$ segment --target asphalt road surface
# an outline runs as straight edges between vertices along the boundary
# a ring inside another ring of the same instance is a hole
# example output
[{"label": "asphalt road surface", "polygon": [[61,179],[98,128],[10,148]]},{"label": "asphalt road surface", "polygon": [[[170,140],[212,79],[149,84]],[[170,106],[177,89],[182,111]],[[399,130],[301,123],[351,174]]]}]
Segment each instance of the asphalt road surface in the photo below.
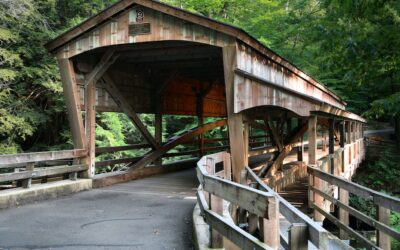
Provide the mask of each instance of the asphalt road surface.
[{"label": "asphalt road surface", "polygon": [[193,243],[192,214],[196,201],[195,194],[198,184],[195,174],[195,169],[191,169],[180,172],[157,176],[100,189],[96,189],[53,200],[44,201],[15,208],[0,211],[0,249],[116,249],[194,249]]}]

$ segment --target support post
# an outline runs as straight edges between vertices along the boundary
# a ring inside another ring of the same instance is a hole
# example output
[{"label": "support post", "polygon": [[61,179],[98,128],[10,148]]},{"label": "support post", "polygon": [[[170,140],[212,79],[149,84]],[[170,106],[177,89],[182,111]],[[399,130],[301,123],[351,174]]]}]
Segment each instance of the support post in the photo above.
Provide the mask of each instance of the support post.
[{"label": "support post", "polygon": [[[345,209],[339,208],[339,219],[344,225],[348,226],[349,224],[349,213]],[[344,189],[339,187],[339,199],[343,204],[348,205],[349,203],[349,193],[348,191]],[[346,231],[341,228],[339,228],[340,234],[340,239],[345,240],[349,239],[349,235],[346,232]]]},{"label": "support post", "polygon": [[[378,230],[377,231],[377,242],[379,247],[384,250],[390,250],[391,248],[391,237]],[[389,226],[390,218],[390,210],[386,208],[379,206],[377,207],[378,219],[381,223],[383,223]]]},{"label": "support post", "polygon": [[232,165],[233,181],[240,183],[240,176],[241,170],[245,170],[244,140],[243,133],[243,121],[241,113],[235,113],[234,108],[235,96],[234,98],[235,79],[234,75],[235,75],[234,71],[236,68],[237,63],[236,54],[236,46],[228,46],[223,48],[223,56],[224,70],[225,82],[226,96],[227,108],[228,124],[229,136],[230,148],[232,159]]},{"label": "support post", "polygon": [[268,205],[268,219],[262,218],[260,218],[260,229],[264,244],[265,243],[273,249],[279,249],[280,244],[279,217],[279,202],[277,197],[274,197],[274,202],[270,202]]},{"label": "support post", "polygon": [[249,124],[246,120],[244,123],[243,133],[244,141],[244,158],[245,166],[249,166]]},{"label": "support post", "polygon": [[[304,159],[304,144],[303,140],[304,136],[302,136],[299,140],[300,145],[297,148],[297,160],[299,161],[303,161]],[[299,118],[298,121],[298,128],[300,128],[301,127],[303,122],[301,118]]]},{"label": "support post", "polygon": [[86,140],[84,131],[83,122],[80,106],[80,99],[78,93],[75,73],[74,69],[73,64],[69,59],[58,59],[58,63],[60,70],[61,79],[63,87],[63,92],[67,110],[69,123],[72,135],[73,144],[75,149],[81,149],[86,148]]},{"label": "support post", "polygon": [[[197,94],[196,101],[196,105],[198,121],[198,125],[200,128],[203,124],[204,126],[204,121],[203,102],[203,90],[202,90]],[[204,154],[204,134],[200,134],[198,137],[199,142],[198,146],[199,148],[200,156],[203,156]]]},{"label": "support post", "polygon": [[[22,181],[22,187],[27,189],[31,187],[32,179],[33,178],[28,178],[30,179],[26,179]],[[32,163],[28,163],[26,167],[26,171],[33,171],[34,169],[34,165],[36,164]]]},{"label": "support post", "polygon": [[[309,145],[308,150],[309,160],[308,164],[311,165],[316,165],[317,163],[316,159],[317,153],[317,117],[315,116],[310,116],[309,120],[308,129]],[[309,192],[310,206],[314,203],[318,206],[322,208],[323,202],[323,198],[315,193],[313,192]],[[322,184],[320,179],[316,177],[310,175],[310,177],[309,184],[320,190],[322,189]],[[324,217],[314,209],[314,220],[319,221],[323,221]]]},{"label": "support post", "polygon": [[[329,154],[334,154],[334,119],[329,119]],[[334,174],[335,170],[334,161],[333,157],[331,158],[331,162],[330,173],[333,174]]]},{"label": "support post", "polygon": [[87,140],[88,158],[88,165],[89,167],[87,171],[86,176],[90,178],[94,177],[95,173],[95,128],[96,124],[95,117],[96,112],[95,108],[96,104],[96,82],[91,82],[87,86],[85,90],[85,132]]},{"label": "support post", "polygon": [[[157,145],[162,145],[162,114],[161,107],[160,98],[156,98],[156,103],[155,122],[155,141],[159,144]],[[160,158],[155,161],[155,165],[157,166],[161,166],[162,164],[162,158]]]},{"label": "support post", "polygon": [[308,248],[308,229],[306,224],[304,223],[293,223],[290,228],[289,231],[289,239],[288,237],[289,243],[289,249],[292,250],[307,250]]}]

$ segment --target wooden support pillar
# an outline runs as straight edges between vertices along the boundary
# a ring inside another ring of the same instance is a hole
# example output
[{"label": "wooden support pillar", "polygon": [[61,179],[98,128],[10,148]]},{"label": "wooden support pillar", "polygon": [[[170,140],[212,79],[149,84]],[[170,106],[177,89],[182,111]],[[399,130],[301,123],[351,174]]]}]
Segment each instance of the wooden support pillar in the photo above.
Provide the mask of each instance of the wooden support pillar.
[{"label": "wooden support pillar", "polygon": [[249,166],[249,124],[246,120],[246,122],[244,122],[243,134],[244,140],[244,158],[245,166]]},{"label": "wooden support pillar", "polygon": [[340,147],[343,148],[344,148],[345,142],[346,142],[345,133],[345,123],[347,122],[343,121],[342,121],[339,128],[340,130]]},{"label": "wooden support pillar", "polygon": [[[339,219],[344,225],[348,226],[349,224],[349,213],[345,209],[339,208]],[[339,199],[343,204],[348,205],[349,203],[349,193],[347,190],[340,188],[339,189]],[[341,228],[339,228],[340,234],[340,239],[345,240],[349,239],[349,236],[346,232],[346,231]]]},{"label": "wooden support pillar", "polygon": [[322,151],[325,152],[326,152],[326,143],[327,145],[326,140],[326,135],[325,131],[322,131],[322,136],[321,134],[322,140]]},{"label": "wooden support pillar", "polygon": [[[347,144],[352,144],[353,140],[352,142],[352,134],[351,130],[352,126],[352,122],[348,121],[350,122],[346,122],[347,134]],[[346,163],[346,165],[351,164],[352,160],[352,156],[353,152],[352,151],[352,147],[349,147],[349,148],[348,156],[349,162]]]},{"label": "wooden support pillar", "polygon": [[308,228],[306,224],[304,223],[293,223],[289,229],[289,236],[288,241],[289,239],[289,249],[292,250],[307,250],[308,248]]},{"label": "wooden support pillar", "polygon": [[235,113],[234,108],[234,104],[235,98],[234,94],[235,82],[235,75],[234,71],[237,65],[236,53],[236,46],[228,46],[223,48],[223,56],[224,70],[225,84],[227,107],[228,124],[229,134],[230,149],[232,160],[232,165],[233,181],[240,183],[240,175],[241,171],[245,169],[244,140],[243,133],[243,119],[241,113]]},{"label": "wooden support pillar", "polygon": [[63,87],[64,98],[66,105],[68,116],[69,123],[71,131],[73,144],[75,149],[81,149],[86,148],[86,140],[85,136],[82,116],[80,106],[80,98],[78,94],[76,79],[73,63],[68,59],[58,59],[58,63],[60,71],[61,79]]},{"label": "wooden support pillar", "polygon": [[[199,94],[198,92],[196,99],[196,105],[198,121],[198,125],[199,127],[204,125],[204,121],[203,102],[203,94],[201,90]],[[203,156],[204,154],[204,134],[200,134],[198,138],[199,142],[198,148],[199,147],[200,156]]]},{"label": "wooden support pillar", "polygon": [[[329,119],[329,154],[334,154],[334,121],[335,123],[334,119]],[[334,174],[335,170],[334,161],[333,157],[331,160],[330,173],[333,174]]]},{"label": "wooden support pillar", "polygon": [[[309,160],[308,164],[316,166],[317,162],[317,158],[316,160],[317,154],[317,117],[315,116],[310,116],[308,123],[308,131],[309,143],[308,150]],[[323,202],[323,198],[315,193],[309,191],[309,202],[312,207],[313,202],[314,203],[318,206],[322,208]],[[312,176],[310,176],[309,183],[310,186],[314,186],[316,188],[320,190],[322,190],[322,184],[320,179],[316,177]],[[314,209],[314,220],[317,221],[321,221],[325,218],[324,217]]]},{"label": "wooden support pillar", "polygon": [[268,204],[269,208],[268,209],[268,219],[262,218],[261,217],[259,222],[260,224],[261,236],[262,238],[264,243],[265,243],[273,249],[279,249],[280,244],[280,240],[279,209],[279,202],[277,197],[274,198],[275,202],[272,202]]},{"label": "wooden support pillar", "polygon": [[310,116],[308,123],[308,138],[309,136],[308,155],[309,155],[308,162],[309,165],[314,165],[316,164],[317,144],[317,117],[315,116]]},{"label": "wooden support pillar", "polygon": [[[301,136],[301,137],[298,142],[301,144],[297,147],[297,160],[299,161],[303,161],[304,159],[304,144],[303,140],[304,136]],[[300,117],[298,120],[298,128],[302,127],[303,121]]]},{"label": "wooden support pillar", "polygon": [[[30,179],[26,179],[22,181],[22,186],[23,188],[27,188],[27,189],[31,187],[32,179],[33,178],[28,178]],[[34,165],[36,164],[32,163],[28,163],[26,167],[26,171],[33,171],[34,169]]]},{"label": "wooden support pillar", "polygon": [[[377,231],[377,242],[379,247],[384,250],[390,250],[391,248],[391,237],[388,235],[380,231]],[[391,224],[390,223],[390,210],[386,208],[379,206],[377,208],[377,213],[378,221],[387,225]]]},{"label": "wooden support pillar", "polygon": [[[163,131],[162,124],[162,114],[161,107],[160,98],[158,98],[154,101],[156,101],[155,123],[155,141],[159,144],[157,145],[162,145],[162,129]],[[161,166],[162,164],[162,158],[159,158],[155,163],[156,166]]]},{"label": "wooden support pillar", "polygon": [[91,178],[94,177],[95,173],[95,131],[96,123],[95,119],[96,111],[96,82],[92,82],[86,86],[85,93],[85,132],[87,140],[87,147],[89,155],[88,158],[88,162],[89,168],[87,172],[87,177]]}]

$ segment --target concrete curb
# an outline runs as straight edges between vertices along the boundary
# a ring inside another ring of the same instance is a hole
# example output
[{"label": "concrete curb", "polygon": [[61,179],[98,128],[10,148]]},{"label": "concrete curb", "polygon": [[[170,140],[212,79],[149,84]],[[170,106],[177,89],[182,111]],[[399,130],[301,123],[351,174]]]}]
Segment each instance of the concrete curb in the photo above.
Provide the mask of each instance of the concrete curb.
[{"label": "concrete curb", "polygon": [[209,244],[210,232],[208,224],[204,221],[204,219],[201,215],[201,211],[199,207],[199,204],[197,203],[193,211],[193,227],[194,241],[194,245],[196,250],[209,250]]},{"label": "concrete curb", "polygon": [[49,199],[53,199],[59,197],[64,196],[83,191],[92,189],[92,179],[79,179],[74,181],[68,180],[59,181],[50,183],[32,185],[32,187],[28,189],[20,188],[11,189],[0,192],[0,209],[4,209],[43,200]]}]

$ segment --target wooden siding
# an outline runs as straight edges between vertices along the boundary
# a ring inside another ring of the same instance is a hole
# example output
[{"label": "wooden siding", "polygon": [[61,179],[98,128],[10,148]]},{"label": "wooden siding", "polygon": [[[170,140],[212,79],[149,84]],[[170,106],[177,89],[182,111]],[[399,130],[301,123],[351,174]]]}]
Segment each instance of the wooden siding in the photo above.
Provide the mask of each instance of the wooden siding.
[{"label": "wooden siding", "polygon": [[[235,112],[239,112],[243,110],[263,105],[279,106],[293,111],[303,116],[308,116],[310,111],[315,110],[315,103],[305,100],[308,96],[316,101],[324,102],[341,109],[346,107],[333,96],[279,65],[275,63],[248,46],[239,42],[237,52],[238,69],[264,81],[270,83],[270,85],[263,84],[259,81],[255,81],[244,76],[240,76],[236,75],[235,93]],[[296,92],[305,96],[304,98],[287,92]],[[277,85],[276,89],[273,85]]]},{"label": "wooden siding", "polygon": [[[58,58],[70,58],[92,49],[114,45],[129,44],[159,41],[188,41],[222,47],[235,43],[235,39],[217,31],[195,24],[153,10],[148,8],[136,5],[113,19],[97,27],[93,30],[71,41],[58,50]],[[150,33],[133,36],[129,34],[129,26],[136,24],[134,14],[137,9],[141,9],[144,13],[144,18],[143,23],[149,23],[151,28]]]}]

